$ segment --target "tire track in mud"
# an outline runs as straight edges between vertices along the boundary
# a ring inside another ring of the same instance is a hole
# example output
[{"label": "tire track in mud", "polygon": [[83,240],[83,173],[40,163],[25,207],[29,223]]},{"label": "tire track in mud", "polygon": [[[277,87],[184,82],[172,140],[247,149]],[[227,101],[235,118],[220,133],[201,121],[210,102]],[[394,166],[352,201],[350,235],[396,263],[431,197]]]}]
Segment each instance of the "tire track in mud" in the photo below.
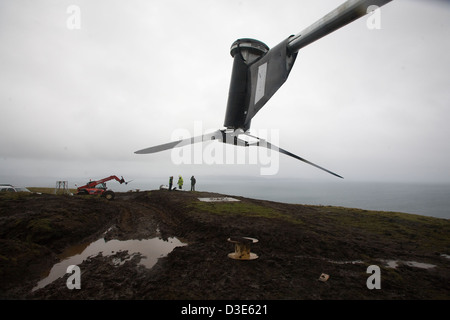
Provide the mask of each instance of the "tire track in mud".
[{"label": "tire track in mud", "polygon": [[105,234],[105,238],[110,239],[127,240],[138,239],[136,240],[150,238],[159,235],[159,225],[157,217],[161,215],[158,209],[146,204],[125,202],[118,202],[116,205],[119,211],[118,216],[113,225]]}]

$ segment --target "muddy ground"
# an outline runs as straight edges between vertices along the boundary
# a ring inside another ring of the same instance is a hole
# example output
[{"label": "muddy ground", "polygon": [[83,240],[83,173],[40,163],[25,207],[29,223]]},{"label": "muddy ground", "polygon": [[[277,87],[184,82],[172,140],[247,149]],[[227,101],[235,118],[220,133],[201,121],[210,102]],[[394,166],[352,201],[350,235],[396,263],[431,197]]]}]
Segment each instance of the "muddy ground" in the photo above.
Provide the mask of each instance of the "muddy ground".
[{"label": "muddy ground", "polygon": [[[149,192],[119,193],[112,202],[98,197],[38,194],[0,198],[0,299],[77,299],[238,300],[367,299],[450,300],[450,221],[445,219],[322,206],[293,205],[232,196],[241,201],[229,203],[220,202],[210,203],[198,201],[199,197],[222,197],[222,195],[200,192],[154,190]],[[66,283],[69,274],[32,293],[32,288],[58,260],[58,255],[69,246],[99,239],[148,239],[156,236],[166,239],[175,237],[188,244],[175,248],[168,256],[160,258],[151,269],[139,264],[142,256],[121,251],[109,256],[98,255],[90,257],[81,264],[81,289],[68,290]],[[226,240],[234,235],[259,239],[250,249],[260,257],[251,261],[230,260],[228,254],[234,251],[234,245]],[[366,272],[369,265],[380,266],[381,289],[368,289],[367,280],[372,274]],[[414,266],[409,261],[427,263],[428,268]],[[387,260],[397,260],[397,267],[388,267]],[[322,273],[329,275],[329,279],[323,282],[318,280]]]}]

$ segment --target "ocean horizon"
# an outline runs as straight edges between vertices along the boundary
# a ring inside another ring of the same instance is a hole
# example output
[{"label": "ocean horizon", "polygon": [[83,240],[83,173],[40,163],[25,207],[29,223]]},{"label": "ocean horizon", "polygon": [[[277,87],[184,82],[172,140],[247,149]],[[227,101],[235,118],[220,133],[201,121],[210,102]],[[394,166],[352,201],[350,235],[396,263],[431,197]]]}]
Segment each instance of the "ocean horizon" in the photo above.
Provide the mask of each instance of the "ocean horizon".
[{"label": "ocean horizon", "polygon": [[[367,210],[401,212],[450,219],[450,183],[386,182],[366,182],[337,179],[331,180],[315,180],[253,176],[226,176],[196,175],[197,182],[195,191],[213,192],[232,196],[236,196],[287,203],[310,205],[337,206]],[[117,192],[125,192],[138,189],[142,191],[159,189],[161,185],[167,186],[169,177],[152,177],[150,178],[132,180],[130,184],[119,184],[113,181],[107,183],[108,188]],[[28,180],[25,186],[55,187],[53,180],[45,180],[37,179],[33,181]],[[85,179],[75,178],[69,178],[69,188],[75,188],[75,183],[82,184]],[[190,190],[190,176],[183,176],[184,180],[183,190]],[[178,176],[174,174],[174,186]]]}]

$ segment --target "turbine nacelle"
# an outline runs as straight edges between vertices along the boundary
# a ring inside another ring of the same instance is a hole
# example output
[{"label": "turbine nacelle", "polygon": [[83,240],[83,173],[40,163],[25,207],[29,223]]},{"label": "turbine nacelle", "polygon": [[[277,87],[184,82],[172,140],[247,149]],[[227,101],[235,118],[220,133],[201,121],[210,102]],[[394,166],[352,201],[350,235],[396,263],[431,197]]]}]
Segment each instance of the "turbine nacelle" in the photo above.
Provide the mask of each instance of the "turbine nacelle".
[{"label": "turbine nacelle", "polygon": [[291,54],[286,50],[289,38],[270,50],[267,45],[260,41],[253,39],[246,38],[237,40],[232,44],[230,52],[233,59],[233,65],[226,111],[224,124],[225,128],[240,129],[246,131],[250,128],[251,120],[256,114],[282,85],[286,80],[295,61],[297,54]]}]

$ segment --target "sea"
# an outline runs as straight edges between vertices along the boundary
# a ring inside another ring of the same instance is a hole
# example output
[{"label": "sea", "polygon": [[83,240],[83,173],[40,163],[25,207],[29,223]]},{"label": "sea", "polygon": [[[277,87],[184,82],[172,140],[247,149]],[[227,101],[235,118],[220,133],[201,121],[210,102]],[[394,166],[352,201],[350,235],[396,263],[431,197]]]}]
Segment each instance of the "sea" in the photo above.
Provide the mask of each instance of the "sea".
[{"label": "sea", "polygon": [[[409,183],[387,182],[365,182],[340,180],[336,181],[321,181],[284,178],[226,177],[197,177],[196,191],[202,191],[215,192],[232,196],[242,196],[257,199],[296,204],[335,206],[381,211],[401,212],[450,219],[450,184],[440,183]],[[155,189],[168,184],[168,179],[141,184],[141,190]],[[182,188],[186,191],[190,189],[189,177],[184,177],[185,184]]]}]

